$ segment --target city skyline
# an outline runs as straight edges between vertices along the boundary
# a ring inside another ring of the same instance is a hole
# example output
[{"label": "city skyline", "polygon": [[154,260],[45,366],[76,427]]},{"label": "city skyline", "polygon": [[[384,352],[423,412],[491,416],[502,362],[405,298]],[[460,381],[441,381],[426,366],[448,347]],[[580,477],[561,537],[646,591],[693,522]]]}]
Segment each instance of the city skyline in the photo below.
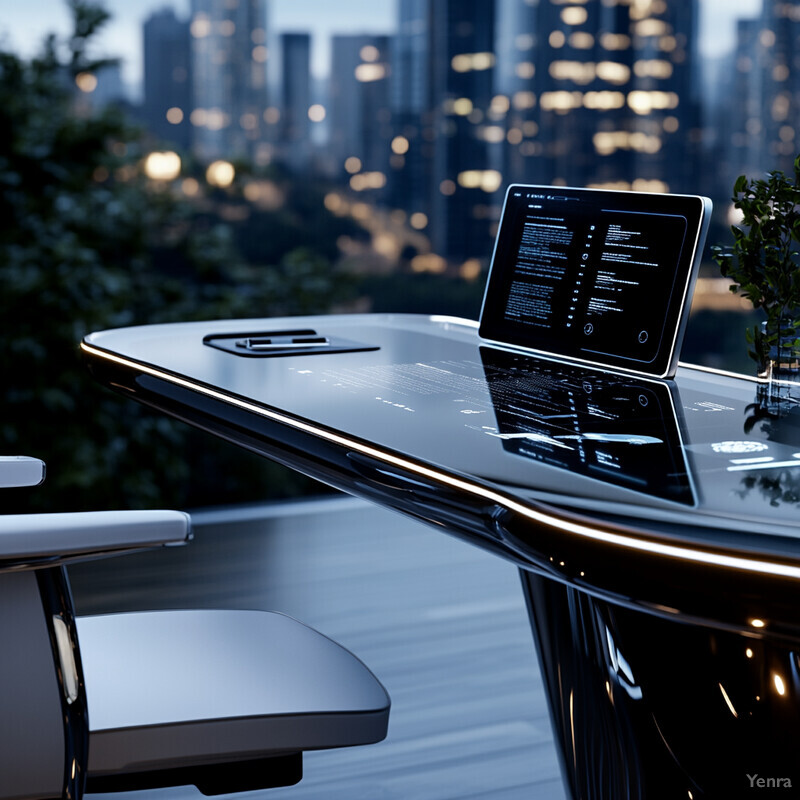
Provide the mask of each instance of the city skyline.
[{"label": "city skyline", "polygon": [[[193,16],[168,3],[149,15],[144,26],[144,104],[129,109],[161,143],[183,149],[207,164],[217,159],[244,159],[259,167],[281,162],[299,176],[326,180],[374,208],[393,208],[427,237],[425,269],[443,269],[444,258],[475,271],[475,255],[487,253],[502,207],[502,186],[510,182],[709,195],[724,205],[735,175],[783,165],[797,147],[793,85],[799,77],[788,55],[800,35],[797,3],[761,4],[760,0],[731,0],[728,20],[737,24],[733,45],[715,61],[700,53],[701,15],[712,0],[540,2],[525,0],[396,0],[396,17],[386,33],[332,33],[329,72],[322,81],[310,69],[312,33],[284,20],[288,30],[278,30],[275,0],[184,0]],[[94,106],[123,98],[118,69],[108,69],[87,90]],[[733,9],[758,9],[759,15],[733,14]],[[313,0],[301,0],[292,7],[310,9]],[[342,193],[338,207],[349,207]]]},{"label": "city skyline", "polygon": [[[271,0],[268,4],[268,32],[275,45],[275,37],[284,32],[311,34],[312,76],[318,79],[326,76],[331,64],[331,37],[338,34],[393,34],[397,26],[397,0],[344,0],[335,6],[324,0]],[[151,14],[164,8],[173,8],[180,17],[188,18],[190,1],[186,0],[114,0],[105,4],[113,16],[99,37],[101,44],[97,54],[120,58],[123,78],[134,99],[140,98],[143,69],[142,26]],[[0,28],[0,43],[26,56],[36,53],[47,33],[53,32],[60,36],[67,35],[70,26],[69,13],[65,0],[40,0],[34,5],[21,4],[5,9]],[[738,19],[755,16],[761,9],[762,0],[700,0],[700,53],[707,58],[719,58],[735,47],[735,27]],[[132,28],[137,32],[135,37],[130,36]]]},{"label": "city skyline", "polygon": [[[338,34],[357,33],[391,34],[396,26],[396,0],[348,0],[335,6],[324,0],[270,0],[267,7],[269,33],[274,47],[277,43],[275,37],[282,33],[312,33],[312,75],[319,79],[328,73],[331,55],[331,37]],[[142,27],[152,14],[165,8],[172,8],[180,18],[188,19],[191,0],[115,0],[104,5],[113,15],[98,38],[101,44],[98,50],[99,55],[121,58],[124,82],[138,100],[143,74]],[[70,29],[70,16],[65,0],[39,0],[35,6],[20,5],[5,10],[0,25],[0,43],[26,56],[35,54],[47,34],[53,32],[60,36],[66,36]],[[342,14],[343,4],[347,7],[347,14]],[[135,30],[136,37],[130,36],[131,30]]]}]

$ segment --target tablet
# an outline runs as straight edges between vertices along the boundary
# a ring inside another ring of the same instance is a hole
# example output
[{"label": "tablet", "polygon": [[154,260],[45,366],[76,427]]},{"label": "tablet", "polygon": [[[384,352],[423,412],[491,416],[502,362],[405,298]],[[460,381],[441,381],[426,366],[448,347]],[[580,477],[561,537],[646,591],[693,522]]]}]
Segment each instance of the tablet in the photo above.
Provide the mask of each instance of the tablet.
[{"label": "tablet", "polygon": [[711,201],[706,197],[558,187],[513,185],[508,188],[480,317],[480,336],[486,341],[515,346],[557,357],[659,377],[674,375],[710,216]]}]

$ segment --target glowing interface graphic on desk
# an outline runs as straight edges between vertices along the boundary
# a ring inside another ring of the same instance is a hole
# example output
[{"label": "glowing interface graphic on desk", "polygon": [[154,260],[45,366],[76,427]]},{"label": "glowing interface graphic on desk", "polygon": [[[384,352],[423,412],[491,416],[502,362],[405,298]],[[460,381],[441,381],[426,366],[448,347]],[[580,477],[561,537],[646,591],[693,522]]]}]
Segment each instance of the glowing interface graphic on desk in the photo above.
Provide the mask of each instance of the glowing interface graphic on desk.
[{"label": "glowing interface graphic on desk", "polygon": [[[655,497],[691,506],[695,501],[669,391],[665,383],[572,366],[485,346],[480,352],[481,361],[452,359],[319,370],[291,368],[298,377],[321,383],[352,398],[350,402],[328,406],[337,409],[336,427],[344,427],[343,413],[352,414],[360,429],[370,419],[379,431],[381,443],[401,449],[421,434],[424,443],[446,451],[455,464],[466,449],[489,475],[493,464],[511,455]],[[531,478],[520,461],[518,473],[520,485]]]},{"label": "glowing interface graphic on desk", "polygon": [[684,318],[684,301],[694,275],[696,243],[703,224],[705,207],[702,198],[512,185],[508,192],[481,317],[481,335],[486,339],[524,346],[547,353],[664,376],[672,368],[675,338]]}]

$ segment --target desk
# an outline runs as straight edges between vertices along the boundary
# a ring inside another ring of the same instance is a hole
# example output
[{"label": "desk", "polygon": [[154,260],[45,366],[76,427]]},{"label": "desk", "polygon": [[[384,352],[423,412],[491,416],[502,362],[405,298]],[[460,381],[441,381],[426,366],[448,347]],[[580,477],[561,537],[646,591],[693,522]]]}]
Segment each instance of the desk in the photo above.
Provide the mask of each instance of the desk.
[{"label": "desk", "polygon": [[538,649],[567,787],[575,798],[737,796],[752,788],[800,787],[796,755],[800,741],[800,411],[772,417],[757,402],[757,383],[682,366],[675,381],[653,381],[576,368],[507,350],[481,346],[474,323],[457,319],[403,315],[362,315],[176,324],[93,333],[82,344],[89,368],[100,382],[148,405],[351,493],[410,515],[518,564]]}]

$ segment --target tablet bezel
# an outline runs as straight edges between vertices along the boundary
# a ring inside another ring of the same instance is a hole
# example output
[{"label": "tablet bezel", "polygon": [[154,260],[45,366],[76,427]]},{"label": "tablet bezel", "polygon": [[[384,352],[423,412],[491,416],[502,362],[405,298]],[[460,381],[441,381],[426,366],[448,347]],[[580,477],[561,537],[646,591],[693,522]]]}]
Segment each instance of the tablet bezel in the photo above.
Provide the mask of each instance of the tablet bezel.
[{"label": "tablet bezel", "polygon": [[[507,189],[482,305],[479,332],[484,341],[586,364],[660,378],[672,377],[677,367],[680,346],[687,324],[692,294],[698,271],[710,219],[711,201],[703,196],[652,193],[570,187],[513,184]],[[588,355],[565,338],[557,335],[564,325],[544,333],[505,318],[505,312],[516,263],[515,243],[519,228],[516,224],[516,202],[528,202],[528,198],[516,200],[514,192],[527,195],[540,195],[543,200],[557,196],[587,196],[594,203],[607,202],[614,211],[678,215],[687,219],[686,239],[681,251],[663,321],[663,330],[655,356],[649,362],[610,353]]]}]

